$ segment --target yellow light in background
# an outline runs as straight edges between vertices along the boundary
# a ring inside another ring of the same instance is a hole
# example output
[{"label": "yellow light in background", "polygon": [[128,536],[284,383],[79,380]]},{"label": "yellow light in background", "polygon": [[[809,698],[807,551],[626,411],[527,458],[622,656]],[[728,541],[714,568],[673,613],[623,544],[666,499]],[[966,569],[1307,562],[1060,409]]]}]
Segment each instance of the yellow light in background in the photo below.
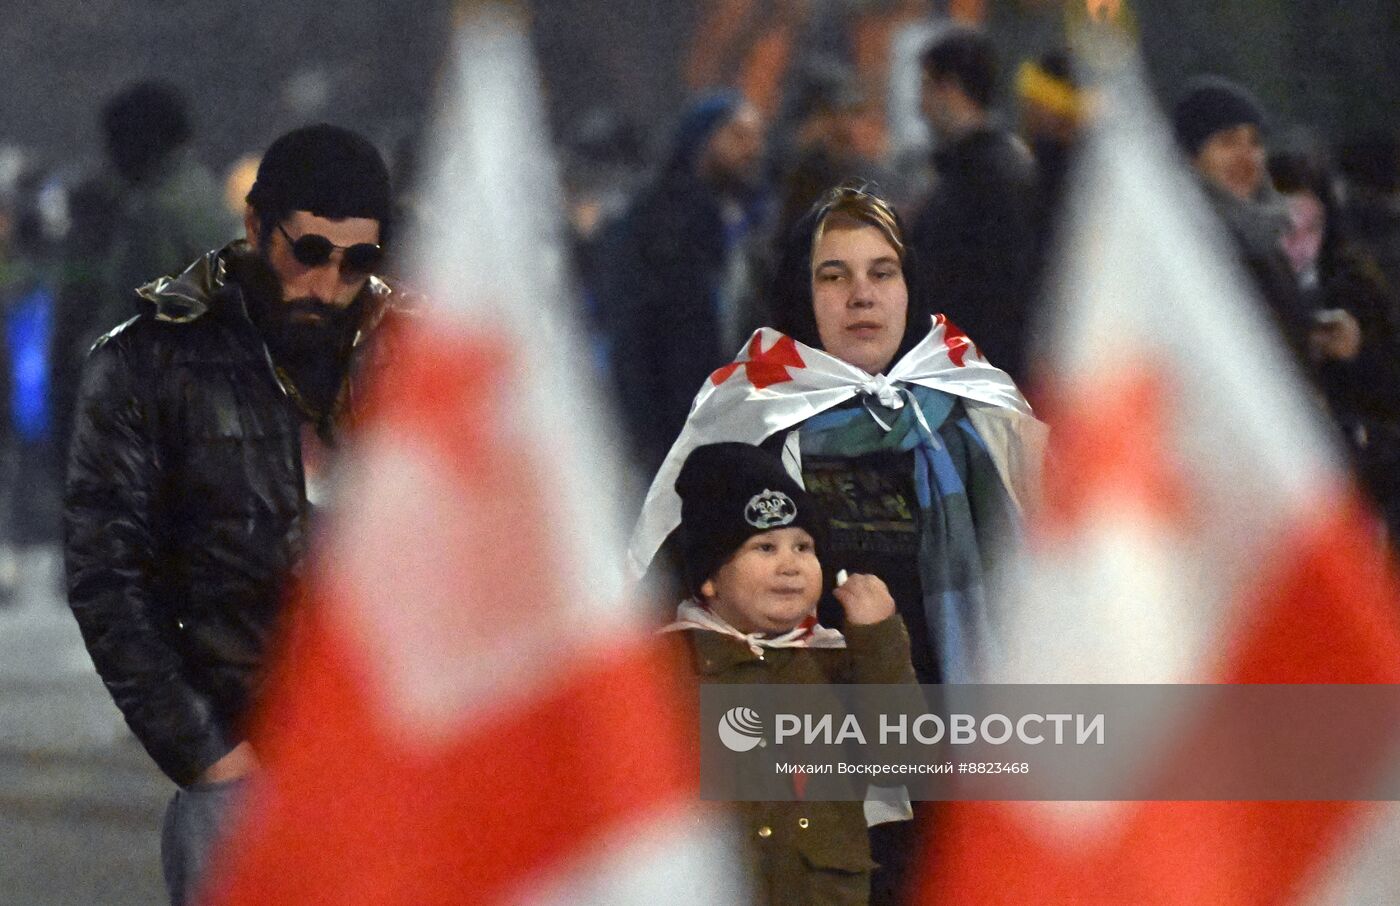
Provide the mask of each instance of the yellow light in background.
[{"label": "yellow light in background", "polygon": [[245,210],[247,195],[255,181],[260,159],[260,155],[245,155],[234,162],[226,172],[224,188],[225,192],[225,203],[229,211],[241,220]]}]

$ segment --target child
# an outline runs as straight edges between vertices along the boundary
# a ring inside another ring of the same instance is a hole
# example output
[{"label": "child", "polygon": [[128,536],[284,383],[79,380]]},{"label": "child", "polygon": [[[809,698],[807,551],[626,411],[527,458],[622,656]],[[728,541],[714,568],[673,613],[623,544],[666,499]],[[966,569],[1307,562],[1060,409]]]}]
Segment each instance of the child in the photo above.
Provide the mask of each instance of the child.
[{"label": "child", "polygon": [[[845,634],[819,626],[814,609],[824,589],[823,520],[812,501],[769,452],[745,443],[722,443],[699,447],[687,458],[675,485],[683,505],[678,541],[691,598],[680,604],[676,620],[663,631],[683,633],[700,683],[828,684],[833,683],[915,683],[907,632],[884,583],[873,575],[853,575],[833,593],[845,612]],[[759,904],[866,904],[869,900],[872,862],[864,808],[860,801],[741,802],[743,829],[759,884]]]}]

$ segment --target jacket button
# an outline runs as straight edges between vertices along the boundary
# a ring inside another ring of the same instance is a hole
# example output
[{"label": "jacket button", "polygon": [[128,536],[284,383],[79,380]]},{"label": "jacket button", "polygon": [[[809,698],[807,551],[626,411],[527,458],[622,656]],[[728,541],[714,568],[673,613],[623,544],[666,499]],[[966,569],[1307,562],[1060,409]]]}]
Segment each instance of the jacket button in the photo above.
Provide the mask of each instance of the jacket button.
[{"label": "jacket button", "polygon": [[773,832],[770,826],[761,826],[757,832],[758,836],[765,839],[770,838]]},{"label": "jacket button", "polygon": [[798,819],[798,827],[804,829],[808,828],[810,823],[808,818],[804,817]]}]

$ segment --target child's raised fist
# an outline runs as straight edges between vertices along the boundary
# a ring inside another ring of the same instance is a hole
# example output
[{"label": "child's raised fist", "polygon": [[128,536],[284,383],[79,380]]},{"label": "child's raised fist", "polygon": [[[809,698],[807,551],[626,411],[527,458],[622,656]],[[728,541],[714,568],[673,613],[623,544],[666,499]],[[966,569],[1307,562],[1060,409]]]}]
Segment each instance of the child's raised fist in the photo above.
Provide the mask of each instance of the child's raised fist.
[{"label": "child's raised fist", "polygon": [[884,582],[876,576],[868,574],[852,574],[832,592],[843,608],[847,624],[866,625],[881,622],[895,613],[895,604]]}]

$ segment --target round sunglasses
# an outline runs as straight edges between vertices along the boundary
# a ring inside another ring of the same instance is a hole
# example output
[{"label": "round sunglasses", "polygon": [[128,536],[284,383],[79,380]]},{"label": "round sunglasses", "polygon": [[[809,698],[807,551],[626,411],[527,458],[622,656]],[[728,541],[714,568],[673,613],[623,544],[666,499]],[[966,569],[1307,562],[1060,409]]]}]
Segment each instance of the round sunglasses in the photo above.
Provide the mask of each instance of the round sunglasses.
[{"label": "round sunglasses", "polygon": [[294,239],[279,222],[276,226],[289,244],[293,257],[300,263],[308,267],[319,267],[326,264],[337,249],[342,252],[342,270],[353,273],[366,274],[371,273],[383,258],[383,250],[380,245],[372,243],[359,243],[348,246],[335,245],[326,236],[308,233]]}]

